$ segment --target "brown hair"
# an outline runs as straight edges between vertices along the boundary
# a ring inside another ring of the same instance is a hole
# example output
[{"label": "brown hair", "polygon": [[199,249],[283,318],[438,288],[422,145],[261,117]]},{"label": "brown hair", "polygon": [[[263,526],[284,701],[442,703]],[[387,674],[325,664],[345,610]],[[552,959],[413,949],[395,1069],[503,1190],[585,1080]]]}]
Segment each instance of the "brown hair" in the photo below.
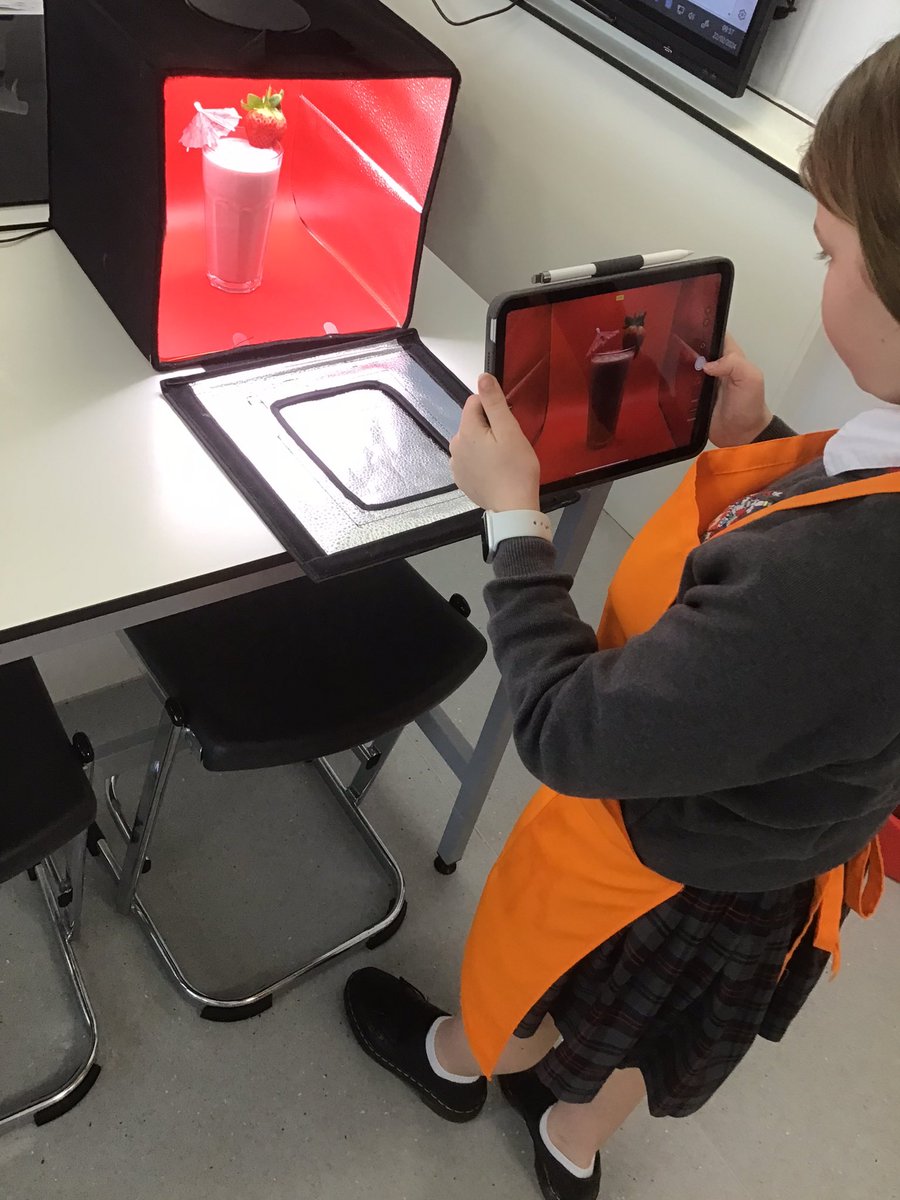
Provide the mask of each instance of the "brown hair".
[{"label": "brown hair", "polygon": [[800,168],[801,181],[822,205],[857,228],[865,263],[874,288],[892,316],[900,322],[900,37],[895,37],[859,65],[839,86],[822,114]]}]

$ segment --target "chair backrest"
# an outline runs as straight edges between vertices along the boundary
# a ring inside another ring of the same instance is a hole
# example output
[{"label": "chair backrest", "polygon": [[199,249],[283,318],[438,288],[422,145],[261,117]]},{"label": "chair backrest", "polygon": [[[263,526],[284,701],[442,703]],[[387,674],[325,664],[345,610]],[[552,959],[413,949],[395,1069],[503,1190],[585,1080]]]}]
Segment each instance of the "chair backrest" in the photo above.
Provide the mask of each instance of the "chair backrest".
[{"label": "chair backrest", "polygon": [[96,803],[80,759],[70,741],[33,660],[26,659],[0,667],[0,883],[15,876],[57,850],[90,825],[96,815]]}]

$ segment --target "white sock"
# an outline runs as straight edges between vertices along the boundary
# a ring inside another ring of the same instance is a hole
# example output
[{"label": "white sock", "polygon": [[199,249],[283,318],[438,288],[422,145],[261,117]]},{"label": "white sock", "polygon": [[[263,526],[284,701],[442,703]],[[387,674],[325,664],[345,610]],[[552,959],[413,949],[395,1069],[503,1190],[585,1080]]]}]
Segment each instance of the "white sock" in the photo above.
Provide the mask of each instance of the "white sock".
[{"label": "white sock", "polygon": [[540,1126],[541,1137],[546,1148],[556,1161],[567,1171],[578,1179],[589,1179],[593,1174],[596,1163],[596,1158],[589,1168],[583,1168],[576,1165],[555,1146],[550,1137],[548,1124],[549,1120],[549,1115],[552,1109],[548,1108],[541,1119]]},{"label": "white sock", "polygon": [[451,1019],[449,1016],[442,1016],[435,1020],[427,1035],[425,1047],[429,1064],[434,1073],[440,1078],[446,1081],[458,1084],[469,1084],[477,1082],[481,1077],[480,1075],[472,1076],[465,1076],[452,1074],[443,1068],[438,1059],[436,1051],[436,1037],[437,1031],[442,1024]]}]

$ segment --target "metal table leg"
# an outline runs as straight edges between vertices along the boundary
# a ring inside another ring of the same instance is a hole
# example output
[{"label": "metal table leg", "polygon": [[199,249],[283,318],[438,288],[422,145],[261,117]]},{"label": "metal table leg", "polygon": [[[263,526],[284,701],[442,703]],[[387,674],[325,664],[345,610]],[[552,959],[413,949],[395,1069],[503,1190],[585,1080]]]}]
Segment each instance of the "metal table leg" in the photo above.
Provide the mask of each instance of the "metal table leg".
[{"label": "metal table leg", "polygon": [[[435,866],[442,874],[452,874],[464,853],[512,734],[512,716],[502,682],[494,696],[487,717],[475,746],[471,747],[441,707],[419,718],[420,727],[460,780],[460,788],[439,846]],[[604,507],[611,484],[580,493],[579,500],[564,511],[555,536],[560,570],[573,576],[577,573]]]}]

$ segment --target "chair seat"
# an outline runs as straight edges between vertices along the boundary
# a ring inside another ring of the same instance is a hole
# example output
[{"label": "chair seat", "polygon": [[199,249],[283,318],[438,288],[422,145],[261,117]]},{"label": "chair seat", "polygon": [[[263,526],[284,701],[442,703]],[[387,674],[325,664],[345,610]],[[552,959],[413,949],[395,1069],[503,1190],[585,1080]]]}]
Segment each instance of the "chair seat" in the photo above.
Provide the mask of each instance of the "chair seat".
[{"label": "chair seat", "polygon": [[96,814],[95,800],[81,762],[64,729],[33,659],[26,659],[0,667],[0,883],[19,874],[62,847],[89,826]]},{"label": "chair seat", "polygon": [[302,578],[132,628],[126,633],[165,695],[177,701],[200,744],[203,764],[212,771],[250,769],[306,761],[358,745],[406,724],[450,695],[483,660],[487,647],[483,636],[406,562],[394,562],[320,584]]}]

